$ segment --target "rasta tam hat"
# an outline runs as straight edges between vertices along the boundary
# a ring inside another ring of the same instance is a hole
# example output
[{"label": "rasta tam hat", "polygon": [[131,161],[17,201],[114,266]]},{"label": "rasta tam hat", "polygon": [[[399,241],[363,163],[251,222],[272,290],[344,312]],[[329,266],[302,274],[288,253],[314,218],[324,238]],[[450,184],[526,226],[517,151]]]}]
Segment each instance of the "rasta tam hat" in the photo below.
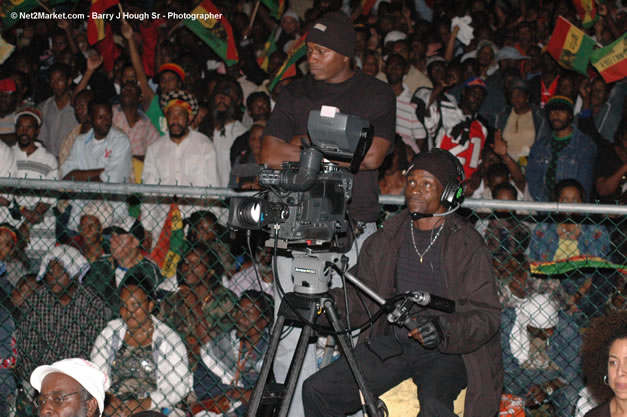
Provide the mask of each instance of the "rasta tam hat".
[{"label": "rasta tam hat", "polygon": [[184,69],[180,66],[174,63],[168,63],[161,65],[158,71],[159,75],[166,71],[168,71],[172,72],[178,76],[181,81],[185,81],[185,73]]},{"label": "rasta tam hat", "polygon": [[187,110],[190,116],[189,121],[193,120],[198,112],[198,103],[194,95],[187,91],[183,90],[174,90],[166,94],[161,94],[160,99],[160,105],[164,114],[166,114],[169,108],[176,106],[180,106]]},{"label": "rasta tam hat", "polygon": [[356,33],[349,17],[343,13],[338,11],[325,14],[323,17],[317,20],[309,31],[306,38],[306,42],[312,42],[332,50],[340,54],[351,58],[355,56],[356,40]]},{"label": "rasta tam hat", "polygon": [[30,376],[30,383],[36,390],[41,392],[43,382],[46,376],[53,373],[59,373],[67,375],[75,380],[90,394],[96,399],[99,409],[99,414],[101,417],[104,410],[105,392],[110,388],[110,381],[106,374],[92,363],[84,359],[75,358],[58,361],[50,365],[45,365],[37,367]]},{"label": "rasta tam hat", "polygon": [[32,116],[36,121],[38,126],[41,126],[43,118],[41,111],[34,107],[30,106],[26,106],[17,110],[14,117],[15,124],[21,116],[26,115]]},{"label": "rasta tam hat", "polygon": [[574,104],[572,100],[568,97],[559,95],[555,95],[550,98],[545,107],[546,114],[548,115],[550,111],[555,110],[566,110],[572,114],[574,108]]}]

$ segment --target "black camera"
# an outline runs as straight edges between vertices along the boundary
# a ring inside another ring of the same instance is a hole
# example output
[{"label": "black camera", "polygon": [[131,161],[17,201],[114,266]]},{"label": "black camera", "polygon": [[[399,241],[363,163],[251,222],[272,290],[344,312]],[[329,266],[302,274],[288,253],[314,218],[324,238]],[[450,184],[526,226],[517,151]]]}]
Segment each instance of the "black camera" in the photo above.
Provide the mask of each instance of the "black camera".
[{"label": "black camera", "polygon": [[[353,185],[353,173],[357,171],[372,142],[373,132],[369,122],[355,116],[338,113],[337,109],[324,106],[320,111],[311,111],[308,120],[308,129],[311,145],[303,144],[299,162],[283,162],[281,170],[261,169],[258,174],[258,183],[265,188],[260,197],[237,197],[231,199],[228,224],[235,229],[260,230],[278,225],[278,238],[281,243],[280,247],[289,249],[308,248],[312,250],[346,252],[351,248],[352,234],[346,212]],[[344,168],[324,158],[350,162],[350,169]]]}]

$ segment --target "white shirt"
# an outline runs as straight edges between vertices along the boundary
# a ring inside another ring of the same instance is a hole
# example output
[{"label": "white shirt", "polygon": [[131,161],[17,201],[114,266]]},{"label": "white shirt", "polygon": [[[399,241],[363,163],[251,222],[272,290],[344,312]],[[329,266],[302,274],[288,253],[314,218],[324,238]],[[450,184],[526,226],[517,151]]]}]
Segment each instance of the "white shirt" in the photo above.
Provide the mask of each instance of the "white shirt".
[{"label": "white shirt", "polygon": [[[247,290],[254,290],[261,291],[273,297],[273,282],[267,282],[262,279],[263,271],[259,271],[260,276],[258,281],[254,266],[248,268],[240,271],[235,274],[229,279],[226,277],[223,278],[223,286],[232,291],[236,294],[238,298],[241,297],[242,293]],[[259,287],[259,280],[261,281],[262,288]],[[260,264],[259,268],[263,268]]]},{"label": "white shirt", "polygon": [[420,153],[420,150],[416,142],[419,139],[424,139],[426,135],[425,129],[416,116],[416,104],[411,103],[412,96],[407,85],[403,84],[403,91],[400,95],[396,97],[396,133],[402,137],[404,143],[410,146],[415,154]]},{"label": "white shirt", "polygon": [[215,147],[217,158],[217,164],[218,186],[224,188],[228,187],[231,169],[230,156],[230,150],[236,138],[238,137],[247,131],[246,127],[239,121],[236,121],[229,124],[224,127],[224,135],[221,134],[220,130],[214,130],[213,137],[213,143]]},{"label": "white shirt", "polygon": [[[41,146],[37,146],[36,150],[30,155],[20,149],[16,143],[12,148],[15,157],[17,168],[17,174],[18,178],[58,180],[58,166],[56,157],[55,157]],[[32,207],[40,201],[47,204],[53,204],[56,199],[49,197],[40,197],[41,192],[37,190],[24,190],[32,196],[16,196],[19,205],[28,207]]]},{"label": "white shirt", "polygon": [[[216,153],[214,145],[205,134],[190,129],[188,134],[178,145],[170,139],[169,133],[161,137],[154,143],[148,147],[144,163],[143,178],[143,184],[156,184],[207,187],[218,187],[219,183],[216,168]],[[229,163],[228,154],[226,159]]]},{"label": "white shirt", "polygon": [[15,158],[17,166],[17,174],[19,178],[58,180],[58,165],[56,157],[47,151],[41,146],[37,146],[35,151],[29,155],[16,144],[12,148]]},{"label": "white shirt", "polygon": [[86,133],[78,136],[74,143],[70,154],[64,162],[61,168],[62,176],[64,177],[74,170],[82,170],[105,169],[100,175],[100,179],[104,182],[119,183],[127,181],[131,174],[131,151],[129,139],[122,131],[112,126],[105,138],[99,140],[95,139],[93,127]]},{"label": "white shirt", "polygon": [[14,154],[11,149],[2,141],[0,141],[0,177],[15,177],[17,174],[17,167]]}]

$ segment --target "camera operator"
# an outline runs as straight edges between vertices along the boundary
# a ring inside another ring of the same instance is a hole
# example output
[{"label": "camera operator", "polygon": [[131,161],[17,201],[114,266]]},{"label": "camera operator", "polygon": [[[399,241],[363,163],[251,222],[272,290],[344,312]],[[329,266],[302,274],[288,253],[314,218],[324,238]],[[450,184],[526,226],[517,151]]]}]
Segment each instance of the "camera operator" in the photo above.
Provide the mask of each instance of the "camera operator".
[{"label": "camera operator", "polygon": [[[357,116],[369,121],[374,128],[374,136],[372,144],[360,167],[360,171],[355,175],[352,197],[348,210],[355,227],[358,237],[348,253],[349,265],[356,262],[359,243],[376,230],[376,220],[379,214],[377,172],[394,138],[396,119],[395,96],[389,85],[352,68],[351,61],[355,54],[356,36],[351,20],[340,12],[331,12],[316,21],[307,36],[307,58],[310,74],[291,83],[282,90],[264,132],[262,147],[262,162],[273,168],[280,168],[283,161],[299,161],[301,137],[307,139],[307,122],[310,110],[320,110],[322,105],[338,107],[341,113]],[[274,369],[275,375],[280,382],[285,379],[300,331],[294,329],[282,341],[277,352]],[[303,413],[301,398],[302,381],[317,370],[313,345],[309,345],[308,350],[291,406],[289,415],[301,417]],[[291,275],[291,258],[279,257],[278,262],[278,276],[285,293],[294,290]],[[275,294],[275,309],[280,305],[279,294]]]},{"label": "camera operator", "polygon": [[[424,291],[456,301],[456,312],[447,314],[413,305],[410,315],[416,322],[416,328],[410,331],[389,324],[384,320],[375,321],[372,338],[366,343],[359,343],[355,349],[355,354],[368,387],[376,397],[411,377],[417,386],[421,417],[454,417],[453,403],[462,389],[467,386],[464,416],[489,417],[497,415],[503,379],[503,369],[499,333],[501,307],[497,295],[491,259],[483,240],[470,224],[452,213],[459,202],[463,169],[457,159],[447,151],[436,148],[416,156],[408,169],[405,193],[408,208],[384,223],[384,227],[371,236],[364,244],[355,270],[357,278],[386,299],[407,291]],[[358,410],[360,406],[358,388],[345,359],[341,358],[304,381],[303,397],[306,417],[339,416]],[[349,287],[351,321],[362,324],[368,317],[354,289]],[[337,295],[338,311],[343,311],[343,298]],[[368,303],[371,314],[378,309],[375,304]],[[366,330],[360,339],[371,332]]]}]

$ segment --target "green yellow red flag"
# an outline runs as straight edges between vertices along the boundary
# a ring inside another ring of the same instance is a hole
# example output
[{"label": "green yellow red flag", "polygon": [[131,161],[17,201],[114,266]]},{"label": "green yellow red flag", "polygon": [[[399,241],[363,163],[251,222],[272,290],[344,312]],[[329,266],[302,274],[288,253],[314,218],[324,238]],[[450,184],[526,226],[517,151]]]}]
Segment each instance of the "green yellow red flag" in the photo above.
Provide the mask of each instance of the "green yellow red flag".
[{"label": "green yellow red flag", "polygon": [[179,207],[176,203],[172,203],[169,210],[168,214],[156,245],[152,251],[150,257],[159,267],[162,273],[165,278],[171,278],[175,276],[178,263],[184,251],[185,245],[183,226],[183,221]]},{"label": "green yellow red flag", "polygon": [[587,69],[590,58],[595,45],[595,41],[581,30],[560,16],[556,24],[553,32],[546,48],[550,55],[564,68],[575,71],[583,75],[587,75]]},{"label": "green yellow red flag", "polygon": [[262,4],[263,4],[269,9],[271,16],[277,19],[280,19],[285,10],[285,0],[261,0]]},{"label": "green yellow red flag", "polygon": [[106,25],[105,20],[99,17],[102,14],[109,8],[119,4],[119,0],[92,0],[90,11],[87,24],[87,35],[89,44],[94,44],[105,38],[106,34]]},{"label": "green yellow red flag", "polygon": [[190,13],[192,17],[184,20],[183,24],[193,32],[220,56],[228,66],[235,64],[239,59],[231,24],[215,5],[209,0],[204,0],[201,4],[194,8]]},{"label": "green yellow red flag", "polygon": [[585,28],[588,28],[592,26],[599,20],[599,16],[597,14],[595,0],[573,0],[573,3],[577,11],[578,16],[582,22],[582,26]]},{"label": "green yellow red flag", "polygon": [[306,55],[306,45],[305,41],[307,34],[306,32],[299,38],[289,51],[288,56],[268,86],[268,90],[271,92],[279,82],[284,79],[289,78],[296,75],[296,64],[302,57]]},{"label": "green yellow red flag", "polygon": [[271,33],[267,41],[265,42],[263,50],[257,59],[258,64],[264,71],[268,71],[269,58],[271,54],[275,52],[277,49],[275,37],[276,37],[276,29],[271,32]]},{"label": "green yellow red flag", "polygon": [[603,48],[593,51],[591,59],[591,63],[599,72],[607,84],[608,83],[615,82],[627,77],[627,33],[625,33],[617,40],[611,44]]},{"label": "green yellow red flag", "polygon": [[558,275],[565,274],[572,271],[580,269],[614,269],[624,274],[627,274],[627,265],[615,264],[603,258],[586,255],[577,256],[568,258],[559,261],[537,262],[532,262],[529,264],[531,273],[535,275]]},{"label": "green yellow red flag", "polygon": [[2,19],[3,27],[5,30],[11,27],[21,19],[20,13],[26,13],[30,12],[38,6],[38,3],[34,0],[7,0],[0,2],[0,19]]}]

